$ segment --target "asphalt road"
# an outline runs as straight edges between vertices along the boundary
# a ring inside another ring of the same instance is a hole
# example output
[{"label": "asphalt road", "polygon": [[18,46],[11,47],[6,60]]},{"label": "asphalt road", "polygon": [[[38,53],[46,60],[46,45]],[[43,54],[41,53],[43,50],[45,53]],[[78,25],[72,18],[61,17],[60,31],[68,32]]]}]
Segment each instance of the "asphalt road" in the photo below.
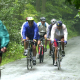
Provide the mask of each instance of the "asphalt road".
[{"label": "asphalt road", "polygon": [[68,39],[68,43],[66,47],[65,46],[65,51],[66,55],[63,59],[61,63],[61,68],[59,71],[58,68],[55,66],[53,66],[52,61],[52,60],[51,56],[48,55],[49,51],[49,50],[45,53],[44,60],[44,62],[43,63],[39,63],[39,61],[37,58],[37,62],[36,66],[33,66],[33,68],[29,70],[27,70],[26,63],[26,58],[19,60],[18,60],[14,62],[9,63],[2,66],[3,68],[1,71],[1,80],[80,80],[80,37],[75,37],[73,38],[69,40]]}]

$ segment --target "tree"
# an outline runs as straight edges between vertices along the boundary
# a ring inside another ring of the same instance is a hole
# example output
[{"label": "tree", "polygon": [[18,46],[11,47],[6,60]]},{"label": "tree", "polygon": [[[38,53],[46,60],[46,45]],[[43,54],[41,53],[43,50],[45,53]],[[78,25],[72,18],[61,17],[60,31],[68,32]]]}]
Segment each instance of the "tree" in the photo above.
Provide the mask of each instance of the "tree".
[{"label": "tree", "polygon": [[70,4],[75,6],[77,10],[78,9],[80,8],[80,0],[65,0],[67,4],[67,2]]},{"label": "tree", "polygon": [[39,13],[40,11],[40,0],[36,0],[36,9]]},{"label": "tree", "polygon": [[42,0],[42,6],[41,13],[44,14],[45,12],[46,0]]}]

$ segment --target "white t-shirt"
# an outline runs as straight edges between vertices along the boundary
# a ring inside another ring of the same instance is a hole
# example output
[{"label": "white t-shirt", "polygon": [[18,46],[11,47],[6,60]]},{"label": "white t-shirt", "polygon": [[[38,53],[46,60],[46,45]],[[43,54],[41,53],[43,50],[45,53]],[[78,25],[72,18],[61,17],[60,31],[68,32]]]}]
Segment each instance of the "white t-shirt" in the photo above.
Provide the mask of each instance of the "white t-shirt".
[{"label": "white t-shirt", "polygon": [[59,41],[63,36],[64,38],[64,40],[67,41],[67,37],[68,33],[67,30],[66,25],[62,24],[62,29],[58,30],[57,27],[56,23],[55,25],[52,26],[51,33],[51,41],[54,41],[54,39],[58,39]]}]

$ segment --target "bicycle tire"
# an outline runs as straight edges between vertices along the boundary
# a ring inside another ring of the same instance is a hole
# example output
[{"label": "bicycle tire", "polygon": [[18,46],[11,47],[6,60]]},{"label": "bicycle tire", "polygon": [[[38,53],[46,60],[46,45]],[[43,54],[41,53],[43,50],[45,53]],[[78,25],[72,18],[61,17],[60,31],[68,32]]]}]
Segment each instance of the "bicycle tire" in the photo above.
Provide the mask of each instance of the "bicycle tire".
[{"label": "bicycle tire", "polygon": [[30,61],[27,57],[27,68],[29,71],[29,65]]},{"label": "bicycle tire", "polygon": [[32,52],[30,52],[30,63],[31,69],[33,67],[33,63]]},{"label": "bicycle tire", "polygon": [[58,50],[57,57],[57,61],[58,71],[60,68],[60,54]]},{"label": "bicycle tire", "polygon": [[43,50],[42,61],[43,63],[44,57],[44,47],[43,45]]},{"label": "bicycle tire", "polygon": [[41,57],[42,51],[42,47],[40,47],[40,52],[39,59],[41,64],[42,59],[42,55]]},{"label": "bicycle tire", "polygon": [[53,64],[54,66],[55,59],[54,52],[54,48],[52,48],[52,52]]},{"label": "bicycle tire", "polygon": [[33,67],[32,66],[33,63],[31,59],[31,50],[29,50],[29,54],[27,56],[27,68],[28,70]]}]

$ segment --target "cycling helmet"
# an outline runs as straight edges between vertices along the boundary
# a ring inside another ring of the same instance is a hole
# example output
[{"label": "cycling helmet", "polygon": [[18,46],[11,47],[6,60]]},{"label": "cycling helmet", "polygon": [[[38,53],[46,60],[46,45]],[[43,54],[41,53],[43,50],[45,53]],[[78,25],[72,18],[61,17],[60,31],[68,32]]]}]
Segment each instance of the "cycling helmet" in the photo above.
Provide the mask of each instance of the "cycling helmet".
[{"label": "cycling helmet", "polygon": [[26,20],[29,21],[34,21],[34,18],[32,17],[27,17]]},{"label": "cycling helmet", "polygon": [[51,22],[51,24],[55,24],[56,23],[56,19],[52,19]]},{"label": "cycling helmet", "polygon": [[45,17],[41,17],[40,20],[42,21],[46,21]]},{"label": "cycling helmet", "polygon": [[57,25],[58,27],[62,26],[62,21],[57,21]]}]

